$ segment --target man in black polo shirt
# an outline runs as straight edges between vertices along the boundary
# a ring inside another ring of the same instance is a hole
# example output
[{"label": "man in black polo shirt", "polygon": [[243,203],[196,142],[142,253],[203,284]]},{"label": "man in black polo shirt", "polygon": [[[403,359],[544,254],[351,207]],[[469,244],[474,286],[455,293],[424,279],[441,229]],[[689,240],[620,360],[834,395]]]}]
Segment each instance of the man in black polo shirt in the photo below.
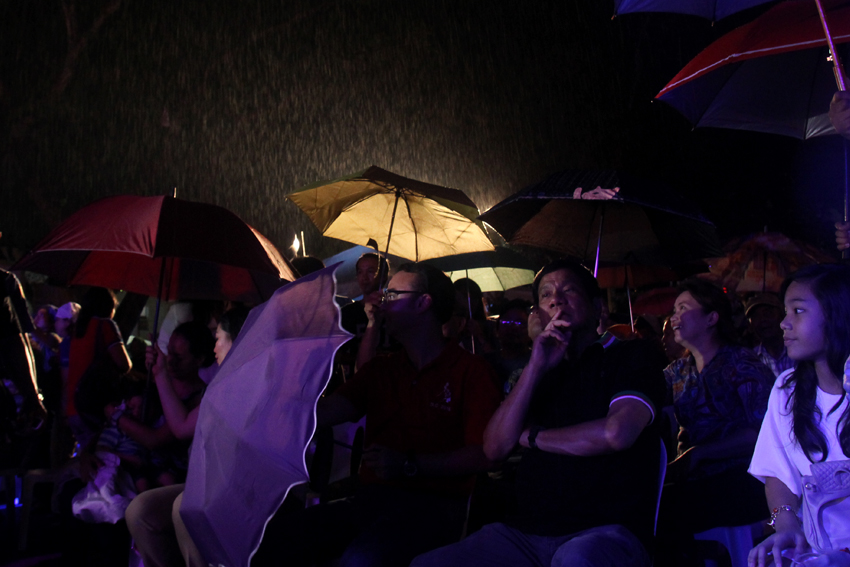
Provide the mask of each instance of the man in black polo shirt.
[{"label": "man in black polo shirt", "polygon": [[490,524],[459,543],[430,552],[414,560],[412,567],[459,565],[649,566],[655,518],[661,451],[656,415],[664,400],[665,388],[657,353],[640,341],[621,342],[607,335],[600,338],[596,333],[601,307],[601,292],[595,279],[580,265],[563,259],[542,269],[532,286],[544,330],[535,338],[531,358],[516,386],[488,424],[484,439],[485,454],[492,460],[504,460],[518,445],[525,448],[517,474],[518,512],[505,523]]}]

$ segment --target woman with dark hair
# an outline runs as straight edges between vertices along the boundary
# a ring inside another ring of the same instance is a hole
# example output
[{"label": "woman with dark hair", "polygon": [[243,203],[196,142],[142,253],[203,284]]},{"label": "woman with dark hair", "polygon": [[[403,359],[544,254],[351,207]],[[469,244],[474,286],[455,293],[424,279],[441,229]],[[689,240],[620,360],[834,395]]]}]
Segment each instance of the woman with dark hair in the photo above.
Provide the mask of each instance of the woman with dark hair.
[{"label": "woman with dark hair", "polygon": [[746,471],[767,406],[767,401],[774,376],[752,351],[737,344],[730,303],[722,290],[708,281],[696,279],[684,283],[674,304],[674,312],[670,320],[676,342],[689,350],[689,355],[672,362],[664,371],[670,401],[679,425],[677,458],[668,465],[669,484],[665,486],[659,522],[659,561],[679,565],[688,554],[692,535],[717,526],[746,525],[764,519],[766,507],[762,488]]},{"label": "woman with dark hair", "polygon": [[[75,399],[82,376],[94,365],[104,366],[104,375],[111,371],[117,380],[118,375],[126,373],[133,367],[119,330],[113,319],[117,302],[112,290],[92,286],[81,300],[75,331],[70,346],[68,363],[67,380],[64,386],[64,401],[65,415],[76,439],[82,447],[98,432],[91,418],[80,416],[80,409],[86,414],[95,409],[99,417],[106,399]],[[86,404],[86,408],[77,408],[78,402]],[[87,392],[86,397],[94,397],[94,392]]]},{"label": "woman with dark hair", "polygon": [[[749,565],[765,566],[768,552],[777,557],[785,549],[794,548],[792,555],[805,552],[814,541],[809,542],[799,519],[804,482],[802,477],[811,475],[812,464],[850,459],[850,404],[845,388],[850,387],[847,364],[850,360],[850,265],[825,264],[807,267],[793,274],[783,283],[782,292],[786,315],[781,324],[789,357],[799,362],[796,369],[789,369],[779,376],[771,393],[767,414],[760,432],[749,472],[763,481],[775,533],[750,552]],[[841,503],[825,508],[821,520],[832,550],[850,547],[850,498]]]},{"label": "woman with dark hair", "polygon": [[146,363],[152,373],[159,395],[165,421],[154,429],[125,415],[120,417],[116,423],[121,430],[151,450],[161,447],[174,439],[189,440],[193,437],[201,398],[206,386],[199,374],[199,370],[210,366],[214,360],[214,340],[207,326],[197,321],[189,321],[175,328],[169,340],[167,355],[155,345],[147,348]]},{"label": "woman with dark hair", "polygon": [[215,333],[215,339],[216,339],[214,351],[216,360],[219,366],[223,363],[232,346],[234,340],[239,333],[249,313],[249,308],[242,306],[232,308],[222,315]]},{"label": "woman with dark hair", "polygon": [[[196,372],[201,363],[207,366],[212,363],[214,355],[222,363],[247,316],[247,308],[241,307],[231,309],[222,315],[217,333],[226,332],[229,343],[223,353],[206,326],[196,321],[182,324],[175,329],[169,342],[167,355],[152,347],[148,348],[148,361],[153,371],[168,429],[178,439],[190,441],[193,437],[205,385]],[[125,514],[127,525],[145,565],[154,566],[176,565],[205,566],[205,562],[194,545],[179,515],[179,509],[185,484],[176,484],[144,492],[131,502]],[[183,378],[189,368],[194,368],[192,382],[198,394],[186,400]],[[123,421],[118,424],[124,430]]]}]

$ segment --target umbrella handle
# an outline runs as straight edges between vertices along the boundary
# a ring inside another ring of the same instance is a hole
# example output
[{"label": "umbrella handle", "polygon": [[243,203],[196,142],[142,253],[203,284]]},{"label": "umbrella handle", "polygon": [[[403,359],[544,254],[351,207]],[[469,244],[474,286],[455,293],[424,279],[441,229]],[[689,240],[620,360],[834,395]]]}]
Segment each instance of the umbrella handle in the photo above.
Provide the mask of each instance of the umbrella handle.
[{"label": "umbrella handle", "polygon": [[834,41],[823,9],[821,0],[816,0],[817,8],[829,49],[833,59],[833,67],[837,86],[840,91],[846,91],[846,79],[840,59],[835,47]]}]

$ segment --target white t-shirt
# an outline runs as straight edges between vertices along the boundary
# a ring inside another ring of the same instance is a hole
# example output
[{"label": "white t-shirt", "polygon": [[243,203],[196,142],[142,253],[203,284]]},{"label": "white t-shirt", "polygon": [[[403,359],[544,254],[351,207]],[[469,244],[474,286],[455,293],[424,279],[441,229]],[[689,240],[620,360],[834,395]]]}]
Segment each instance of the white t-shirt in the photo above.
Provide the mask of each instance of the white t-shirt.
[{"label": "white t-shirt", "polygon": [[[791,407],[787,403],[792,392],[781,388],[793,372],[792,368],[778,376],[770,395],[767,412],[763,421],[749,470],[751,474],[763,482],[768,477],[774,477],[780,480],[799,498],[802,493],[802,475],[811,475],[811,463],[793,437]],[[846,395],[837,410],[829,413],[841,399],[840,395],[829,394],[818,388],[816,402],[822,413],[820,428],[827,440],[828,452],[827,461],[846,460],[850,457],[844,455],[837,438],[837,428],[839,420],[849,403]],[[824,526],[829,534],[834,548],[842,548],[850,546],[850,517],[845,515],[849,507],[843,507],[844,514],[837,514],[834,508],[827,508],[824,514]]]}]

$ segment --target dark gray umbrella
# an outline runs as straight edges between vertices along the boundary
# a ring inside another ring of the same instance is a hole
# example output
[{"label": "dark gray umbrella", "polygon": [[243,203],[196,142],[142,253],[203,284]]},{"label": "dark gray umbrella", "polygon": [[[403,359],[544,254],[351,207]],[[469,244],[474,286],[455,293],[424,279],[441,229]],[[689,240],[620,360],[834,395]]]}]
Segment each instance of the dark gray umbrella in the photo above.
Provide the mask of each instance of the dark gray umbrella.
[{"label": "dark gray umbrella", "polygon": [[481,215],[480,219],[494,227],[510,244],[534,246],[574,257],[590,266],[633,264],[674,266],[702,258],[715,256],[720,249],[714,225],[691,204],[669,188],[616,171],[593,171],[567,170],[556,174],[509,197]]}]

